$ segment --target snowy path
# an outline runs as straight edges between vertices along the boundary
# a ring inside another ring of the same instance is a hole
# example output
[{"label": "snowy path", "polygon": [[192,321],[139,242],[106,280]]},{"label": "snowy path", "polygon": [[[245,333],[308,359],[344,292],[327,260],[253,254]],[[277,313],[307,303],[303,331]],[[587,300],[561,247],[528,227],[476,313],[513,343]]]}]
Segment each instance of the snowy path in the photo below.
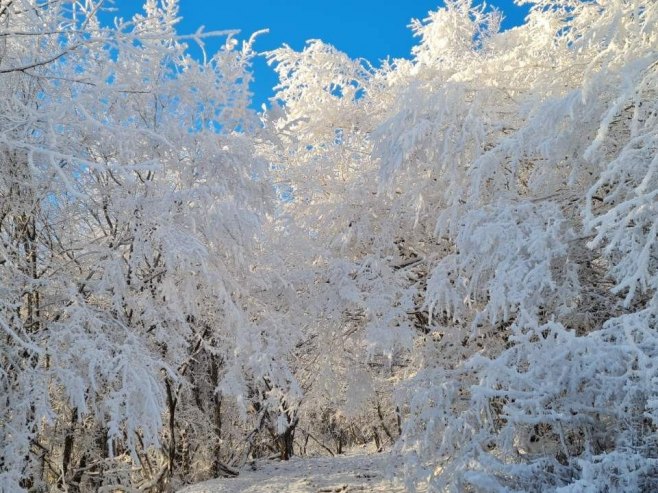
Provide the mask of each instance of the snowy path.
[{"label": "snowy path", "polygon": [[406,491],[400,481],[390,479],[386,477],[386,472],[390,466],[387,460],[391,457],[387,454],[372,454],[368,455],[341,456],[306,459],[294,458],[287,462],[268,462],[259,464],[259,469],[255,471],[245,468],[238,478],[216,479],[184,488],[178,493],[339,493],[362,492],[396,493]]}]

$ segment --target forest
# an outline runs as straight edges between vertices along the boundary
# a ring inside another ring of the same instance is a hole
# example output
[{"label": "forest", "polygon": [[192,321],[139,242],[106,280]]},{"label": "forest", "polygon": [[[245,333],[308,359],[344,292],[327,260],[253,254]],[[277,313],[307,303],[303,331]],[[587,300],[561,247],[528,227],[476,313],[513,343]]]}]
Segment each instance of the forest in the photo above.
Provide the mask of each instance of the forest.
[{"label": "forest", "polygon": [[[252,459],[333,456],[366,444],[400,462],[405,489],[433,492],[658,492],[658,3],[654,0],[519,0],[532,7],[522,26],[501,31],[501,12],[470,0],[450,0],[410,26],[418,39],[409,59],[392,59],[376,67],[315,39],[298,52],[286,45],[263,54],[256,49],[258,36],[231,31],[179,33],[178,0],[146,0],[141,14],[107,23],[101,19],[104,0],[0,0],[0,491],[4,493],[168,492],[208,478],[237,475]],[[279,76],[275,96],[261,112],[252,109],[252,62],[263,55]],[[207,39],[223,39],[216,53],[204,50]],[[190,46],[203,48],[203,56],[190,56]]]}]

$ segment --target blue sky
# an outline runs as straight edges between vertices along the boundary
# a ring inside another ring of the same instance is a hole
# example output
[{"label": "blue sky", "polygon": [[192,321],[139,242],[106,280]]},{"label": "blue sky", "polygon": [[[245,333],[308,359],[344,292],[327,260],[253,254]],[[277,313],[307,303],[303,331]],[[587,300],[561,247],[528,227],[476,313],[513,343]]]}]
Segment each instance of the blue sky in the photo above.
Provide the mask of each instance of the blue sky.
[{"label": "blue sky", "polygon": [[[407,26],[412,18],[424,18],[429,10],[435,10],[443,4],[440,0],[234,0],[180,0],[180,13],[183,19],[177,30],[182,34],[192,33],[202,24],[206,30],[240,29],[244,38],[257,30],[269,28],[271,33],[259,37],[255,48],[260,51],[270,50],[286,43],[299,51],[308,39],[322,39],[354,58],[362,57],[375,64],[381,59],[407,57],[414,43],[411,32]],[[254,107],[258,108],[273,94],[271,89],[277,82],[275,75],[262,58],[255,62]],[[508,28],[521,23],[527,12],[527,7],[518,7],[510,0],[493,0],[487,3],[503,11],[506,18],[503,27]],[[138,0],[114,0],[118,15],[127,18],[141,9],[142,2]]]}]

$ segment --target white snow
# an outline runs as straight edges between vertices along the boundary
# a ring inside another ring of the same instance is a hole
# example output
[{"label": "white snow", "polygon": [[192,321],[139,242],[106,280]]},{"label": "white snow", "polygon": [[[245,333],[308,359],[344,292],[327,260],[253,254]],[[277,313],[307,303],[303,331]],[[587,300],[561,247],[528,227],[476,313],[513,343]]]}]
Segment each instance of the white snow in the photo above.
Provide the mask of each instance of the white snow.
[{"label": "white snow", "polygon": [[374,454],[344,455],[334,457],[300,458],[296,457],[287,462],[275,461],[263,461],[255,463],[256,470],[247,465],[238,478],[221,478],[189,486],[179,491],[179,493],[258,493],[262,492],[321,493],[373,492],[392,493],[406,491],[398,473],[391,464],[400,463],[392,459],[389,453]]}]

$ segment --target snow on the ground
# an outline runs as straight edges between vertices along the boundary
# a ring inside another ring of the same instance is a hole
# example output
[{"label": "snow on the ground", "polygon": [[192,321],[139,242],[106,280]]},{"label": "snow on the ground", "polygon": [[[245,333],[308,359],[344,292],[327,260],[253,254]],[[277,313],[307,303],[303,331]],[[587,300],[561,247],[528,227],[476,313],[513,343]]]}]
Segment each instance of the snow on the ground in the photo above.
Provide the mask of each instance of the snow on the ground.
[{"label": "snow on the ground", "polygon": [[247,465],[237,478],[221,478],[186,487],[177,493],[339,493],[362,492],[396,493],[406,491],[396,472],[389,474],[392,462],[389,454],[381,453],[379,454],[345,455],[333,457],[305,458],[294,458],[286,462],[274,461],[258,462],[254,471]]}]

